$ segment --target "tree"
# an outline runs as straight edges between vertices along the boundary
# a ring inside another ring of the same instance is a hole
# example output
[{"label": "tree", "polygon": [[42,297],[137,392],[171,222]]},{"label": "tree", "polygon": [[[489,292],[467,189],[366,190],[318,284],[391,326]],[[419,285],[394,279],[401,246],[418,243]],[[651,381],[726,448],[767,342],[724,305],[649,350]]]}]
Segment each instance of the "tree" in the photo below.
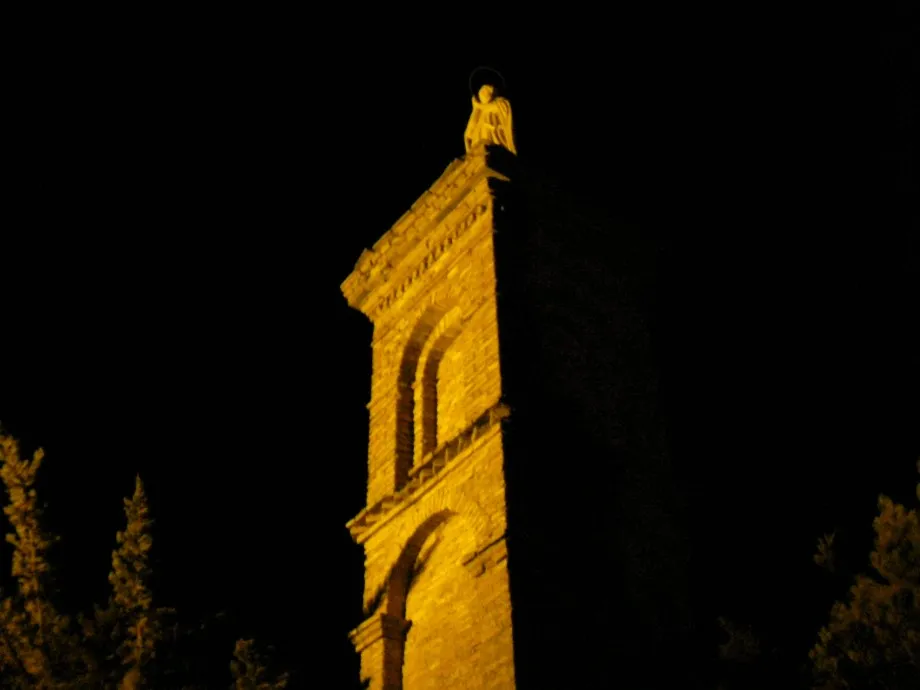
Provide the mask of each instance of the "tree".
[{"label": "tree", "polygon": [[97,682],[120,688],[141,688],[158,675],[158,667],[153,662],[164,639],[165,624],[174,611],[170,609],[153,607],[153,594],[148,586],[150,576],[149,553],[152,547],[151,529],[153,524],[141,478],[136,476],[134,495],[129,499],[125,499],[126,529],[116,534],[117,547],[112,554],[112,569],[108,577],[112,592],[105,608],[96,607],[94,620],[81,619],[85,641],[100,653],[101,660],[96,665]]},{"label": "tree", "polygon": [[286,673],[280,677],[281,685],[278,679],[270,680],[266,665],[267,661],[256,649],[253,640],[241,640],[237,641],[234,652],[234,659],[230,664],[232,674],[234,678],[234,690],[272,690],[279,687],[283,687],[287,679]]},{"label": "tree", "polygon": [[[17,440],[0,432],[0,480],[6,488],[7,502],[3,509],[12,530],[5,539],[12,545],[12,574],[17,587],[10,595],[0,591],[0,689],[69,690],[79,688],[103,688],[107,690],[134,690],[146,687],[191,687],[181,681],[185,653],[179,642],[191,637],[187,628],[181,632],[173,610],[154,606],[154,598],[149,586],[152,519],[141,479],[137,476],[133,496],[125,500],[126,527],[117,533],[110,577],[111,593],[105,607],[96,606],[92,617],[77,616],[78,626],[55,608],[53,600],[54,589],[47,552],[57,539],[43,530],[35,486],[36,475],[45,455],[38,449],[30,460],[21,457]],[[257,653],[253,640],[238,640],[230,668],[231,690],[276,690],[287,686],[288,674],[269,676],[265,659]]]},{"label": "tree", "polygon": [[761,642],[754,634],[751,626],[740,626],[725,617],[719,617],[717,621],[721,630],[724,634],[724,642],[719,645],[718,653],[720,677],[717,690],[729,690],[735,687],[748,687],[753,676],[755,664],[761,657]]},{"label": "tree", "polygon": [[[867,688],[884,688],[888,690],[920,687],[920,524],[916,510],[910,510],[883,495],[879,497],[879,515],[874,519],[875,545],[869,560],[875,573],[857,575],[846,602],[836,602],[831,610],[829,623],[819,632],[819,641],[810,652],[817,688],[829,690]],[[832,540],[824,539],[820,544],[816,559],[819,563],[832,563]],[[920,499],[920,483],[916,491]]]},{"label": "tree", "polygon": [[4,597],[0,603],[0,665],[4,686],[16,688],[47,688],[60,687],[90,669],[91,663],[81,653],[77,638],[70,632],[70,620],[56,610],[49,596],[51,585],[47,552],[56,539],[41,528],[41,512],[34,487],[35,478],[45,456],[41,450],[36,451],[31,460],[20,458],[17,442],[9,437],[0,435],[0,478],[6,489],[8,501],[3,510],[13,531],[6,535],[6,541],[12,545],[12,575],[16,582],[17,592],[14,597]]}]

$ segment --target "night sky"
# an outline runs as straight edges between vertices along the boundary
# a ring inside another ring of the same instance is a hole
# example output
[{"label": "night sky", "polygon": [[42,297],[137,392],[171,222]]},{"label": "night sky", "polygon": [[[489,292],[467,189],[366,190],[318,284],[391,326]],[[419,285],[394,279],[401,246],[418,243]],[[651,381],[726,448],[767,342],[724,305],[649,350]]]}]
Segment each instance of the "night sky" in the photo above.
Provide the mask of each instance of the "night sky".
[{"label": "night sky", "polygon": [[[714,591],[699,616],[730,615],[807,645],[826,610],[810,557],[818,535],[851,523],[858,554],[879,491],[910,497],[915,478],[916,364],[916,243],[906,239],[907,36],[896,19],[847,41],[738,18],[738,31],[722,32],[704,16],[670,28],[625,14],[588,34],[577,23],[551,34],[517,28],[513,45],[486,31],[474,46],[457,38],[420,42],[433,26],[347,31],[340,22],[270,17],[167,22],[163,32],[140,24],[94,36],[39,30],[12,67],[12,184],[6,184],[0,255],[3,314],[0,422],[28,448],[47,451],[41,486],[51,528],[64,537],[56,552],[60,582],[76,606],[104,597],[111,549],[136,472],[146,482],[157,523],[158,597],[193,616],[228,610],[238,631],[276,644],[281,659],[293,666],[320,664],[333,687],[348,687],[358,665],[345,634],[360,621],[363,553],[343,527],[364,505],[371,325],[347,306],[338,288],[363,250],[384,233],[462,151],[470,71],[483,63],[499,69],[506,78],[520,152],[657,236],[665,269],[658,298],[662,329],[656,334],[672,458],[694,491],[694,578]],[[762,519],[739,525],[733,513],[750,504],[762,507]]]}]

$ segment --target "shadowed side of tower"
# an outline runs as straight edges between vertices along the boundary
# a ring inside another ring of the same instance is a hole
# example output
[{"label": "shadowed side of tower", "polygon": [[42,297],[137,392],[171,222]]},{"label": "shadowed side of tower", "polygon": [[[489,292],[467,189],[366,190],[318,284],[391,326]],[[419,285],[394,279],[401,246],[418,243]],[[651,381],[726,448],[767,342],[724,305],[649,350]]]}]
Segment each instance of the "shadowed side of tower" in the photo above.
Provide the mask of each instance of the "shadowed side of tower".
[{"label": "shadowed side of tower", "polygon": [[511,182],[493,182],[496,209],[495,244],[503,398],[510,411],[503,438],[508,502],[508,542],[517,677],[521,688],[615,687],[621,682],[632,688],[670,687],[690,681],[691,641],[688,516],[684,490],[671,466],[659,405],[658,368],[651,336],[655,325],[659,247],[642,229],[618,219],[610,209],[617,200],[593,200],[529,165],[527,155],[516,158],[495,150],[489,165],[505,173]]}]

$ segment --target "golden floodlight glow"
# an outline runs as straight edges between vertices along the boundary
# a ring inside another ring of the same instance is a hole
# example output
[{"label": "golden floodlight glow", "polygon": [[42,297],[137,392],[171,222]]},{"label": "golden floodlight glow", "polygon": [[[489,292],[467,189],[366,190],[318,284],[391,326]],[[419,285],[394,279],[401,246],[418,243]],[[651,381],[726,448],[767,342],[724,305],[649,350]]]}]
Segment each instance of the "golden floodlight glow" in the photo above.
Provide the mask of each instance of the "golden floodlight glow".
[{"label": "golden floodlight glow", "polygon": [[498,144],[514,152],[510,104],[485,85],[473,99],[473,110],[465,133],[466,157],[453,162],[431,188],[360,260],[341,288],[347,300],[373,322],[367,506],[346,526],[365,552],[364,622],[350,634],[361,659],[361,676],[371,690],[515,688],[515,678],[505,532],[507,526],[502,428],[508,410],[502,405],[493,238],[493,197],[488,178],[503,176],[489,168],[484,146]]},{"label": "golden floodlight glow", "polygon": [[467,153],[480,144],[492,144],[501,145],[513,153],[517,153],[513,139],[511,106],[508,100],[502,97],[494,98],[494,87],[487,84],[481,87],[477,95],[472,96],[472,112],[466,130],[464,139]]}]

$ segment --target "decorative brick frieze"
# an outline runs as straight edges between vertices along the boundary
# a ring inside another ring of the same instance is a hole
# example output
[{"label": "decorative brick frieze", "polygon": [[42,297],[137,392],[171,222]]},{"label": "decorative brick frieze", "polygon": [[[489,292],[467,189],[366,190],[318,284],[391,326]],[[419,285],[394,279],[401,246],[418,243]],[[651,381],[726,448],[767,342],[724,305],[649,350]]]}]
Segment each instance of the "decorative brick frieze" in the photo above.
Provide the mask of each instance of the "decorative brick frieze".
[{"label": "decorative brick frieze", "polygon": [[449,227],[447,232],[435,246],[415,265],[414,270],[405,277],[400,284],[373,306],[373,310],[377,316],[383,314],[395,301],[406,293],[425,271],[437,261],[454,243],[462,234],[466,230],[472,226],[478,218],[482,216],[488,209],[488,204],[480,204],[453,226]]},{"label": "decorative brick frieze", "polygon": [[[364,251],[358,261],[355,270],[341,286],[350,305],[373,317],[387,310],[437,259],[449,246],[485,212],[487,206],[480,202],[469,208],[462,207],[465,197],[480,182],[489,178],[507,179],[504,175],[488,168],[484,156],[468,156],[453,163],[429,191],[375,244],[373,249]],[[429,250],[414,263],[407,275],[394,282],[393,278],[398,272],[405,257],[421,246]],[[433,230],[447,230],[437,239],[431,237]],[[389,285],[390,290],[379,296],[380,288]],[[454,221],[445,222],[450,216],[458,216]]]}]

